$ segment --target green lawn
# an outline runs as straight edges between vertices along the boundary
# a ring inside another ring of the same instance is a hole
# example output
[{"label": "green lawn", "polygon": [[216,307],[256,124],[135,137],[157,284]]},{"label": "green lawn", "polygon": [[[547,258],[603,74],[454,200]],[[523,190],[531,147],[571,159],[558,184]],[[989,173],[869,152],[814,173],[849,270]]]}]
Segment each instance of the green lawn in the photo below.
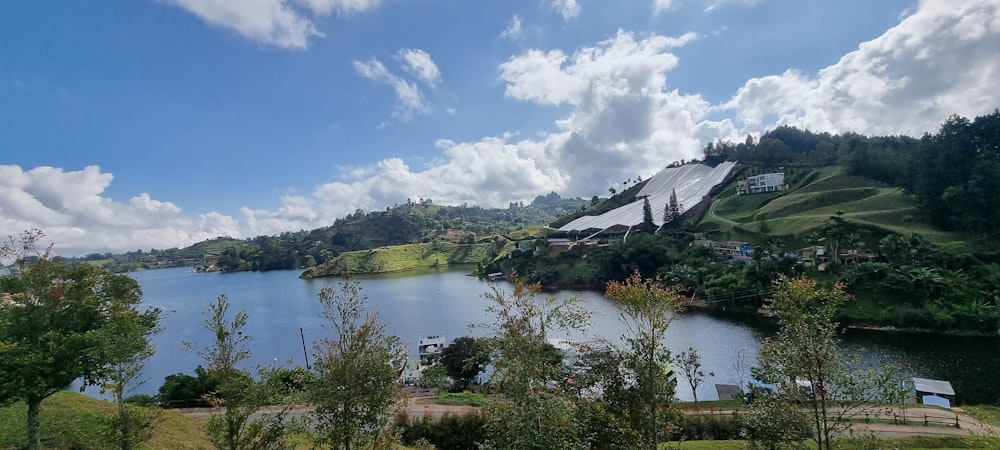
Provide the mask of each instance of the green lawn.
[{"label": "green lawn", "polygon": [[[115,404],[100,400],[78,393],[65,391],[56,394],[42,402],[40,410],[40,429],[43,446],[47,448],[70,449],[88,449],[107,448],[103,443],[107,441],[101,436],[102,418],[114,414]],[[161,411],[161,417],[149,446],[153,449],[199,449],[211,447],[204,430],[205,421],[189,418],[172,411]],[[26,442],[26,418],[27,408],[24,403],[17,403],[5,408],[0,408],[0,448],[21,448]]]}]

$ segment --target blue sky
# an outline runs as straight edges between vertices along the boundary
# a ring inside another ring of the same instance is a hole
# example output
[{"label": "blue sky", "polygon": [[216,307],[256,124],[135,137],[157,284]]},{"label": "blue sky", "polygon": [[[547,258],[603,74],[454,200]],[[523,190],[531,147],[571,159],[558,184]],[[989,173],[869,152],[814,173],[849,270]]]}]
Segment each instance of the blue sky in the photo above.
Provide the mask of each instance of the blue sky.
[{"label": "blue sky", "polygon": [[320,227],[359,208],[368,211],[418,198],[501,207],[553,191],[569,197],[600,195],[629,178],[651,175],[670,162],[697,157],[707,141],[755,136],[781,123],[830,132],[854,131],[867,134],[933,132],[949,114],[976,116],[1000,107],[1000,1],[955,1],[643,0],[639,1],[557,0],[491,1],[447,0],[123,0],[87,1],[9,0],[0,6],[0,237],[39,227],[63,254],[182,246],[220,235],[243,237]]}]

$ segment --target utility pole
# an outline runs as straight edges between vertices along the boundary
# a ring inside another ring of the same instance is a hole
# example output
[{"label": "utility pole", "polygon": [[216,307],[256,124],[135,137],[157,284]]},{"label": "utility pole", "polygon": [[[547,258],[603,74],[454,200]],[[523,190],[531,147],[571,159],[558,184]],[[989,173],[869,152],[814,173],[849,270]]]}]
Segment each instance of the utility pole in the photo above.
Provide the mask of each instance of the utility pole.
[{"label": "utility pole", "polygon": [[304,332],[302,327],[300,327],[300,336],[302,344],[305,361],[307,369],[307,370],[311,370],[306,345],[304,339]]}]

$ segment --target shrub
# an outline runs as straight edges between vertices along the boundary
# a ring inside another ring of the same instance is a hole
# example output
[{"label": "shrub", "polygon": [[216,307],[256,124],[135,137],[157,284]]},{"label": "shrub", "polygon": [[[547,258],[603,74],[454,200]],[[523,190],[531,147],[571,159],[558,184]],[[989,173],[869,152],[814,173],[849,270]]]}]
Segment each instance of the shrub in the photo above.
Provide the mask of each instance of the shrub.
[{"label": "shrub", "polygon": [[199,366],[195,370],[197,377],[181,373],[175,373],[166,377],[164,383],[158,390],[158,399],[160,404],[165,407],[180,407],[207,406],[206,396],[210,395],[217,390],[217,382],[203,367]]},{"label": "shrub", "polygon": [[401,432],[401,439],[404,445],[413,446],[422,440],[431,443],[439,450],[461,450],[478,448],[479,444],[484,440],[486,419],[485,415],[480,413],[463,415],[457,415],[447,414],[439,419],[434,419],[429,417],[411,418],[404,414],[397,416],[396,423]]}]

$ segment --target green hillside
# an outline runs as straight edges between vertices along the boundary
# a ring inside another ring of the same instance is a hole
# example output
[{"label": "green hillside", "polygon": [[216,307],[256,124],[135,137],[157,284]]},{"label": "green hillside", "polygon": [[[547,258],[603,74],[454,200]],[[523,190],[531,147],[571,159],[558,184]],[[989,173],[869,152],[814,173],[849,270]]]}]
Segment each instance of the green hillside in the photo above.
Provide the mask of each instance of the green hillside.
[{"label": "green hillside", "polygon": [[732,182],[721,190],[697,225],[696,230],[724,236],[740,236],[765,230],[799,243],[804,243],[809,233],[822,227],[823,223],[841,210],[844,218],[862,227],[906,235],[916,232],[935,243],[946,243],[964,240],[963,234],[943,231],[915,219],[918,215],[915,199],[901,188],[888,186],[883,183],[860,177],[847,175],[841,166],[827,166],[819,168],[788,169],[785,176],[791,187],[788,191],[742,195],[736,195],[736,181]]},{"label": "green hillside", "polygon": [[370,274],[408,271],[417,269],[442,267],[451,265],[476,264],[486,261],[498,254],[506,253],[514,245],[512,241],[502,238],[471,244],[460,244],[438,240],[433,242],[390,246],[342,253],[324,264],[304,270],[301,278],[312,278],[338,275],[342,275],[346,272]]},{"label": "green hillside", "polygon": [[[115,413],[116,405],[110,402],[98,400],[79,393],[64,391],[44,400],[40,408],[41,436],[45,448],[76,449],[108,448],[105,437],[101,433],[104,419]],[[148,444],[149,449],[167,449],[174,450],[212,448],[204,429],[205,421],[187,417],[175,412],[160,410],[160,420],[156,423],[154,435]],[[23,402],[0,408],[0,448],[20,448],[27,442],[26,423],[27,407]]]}]

